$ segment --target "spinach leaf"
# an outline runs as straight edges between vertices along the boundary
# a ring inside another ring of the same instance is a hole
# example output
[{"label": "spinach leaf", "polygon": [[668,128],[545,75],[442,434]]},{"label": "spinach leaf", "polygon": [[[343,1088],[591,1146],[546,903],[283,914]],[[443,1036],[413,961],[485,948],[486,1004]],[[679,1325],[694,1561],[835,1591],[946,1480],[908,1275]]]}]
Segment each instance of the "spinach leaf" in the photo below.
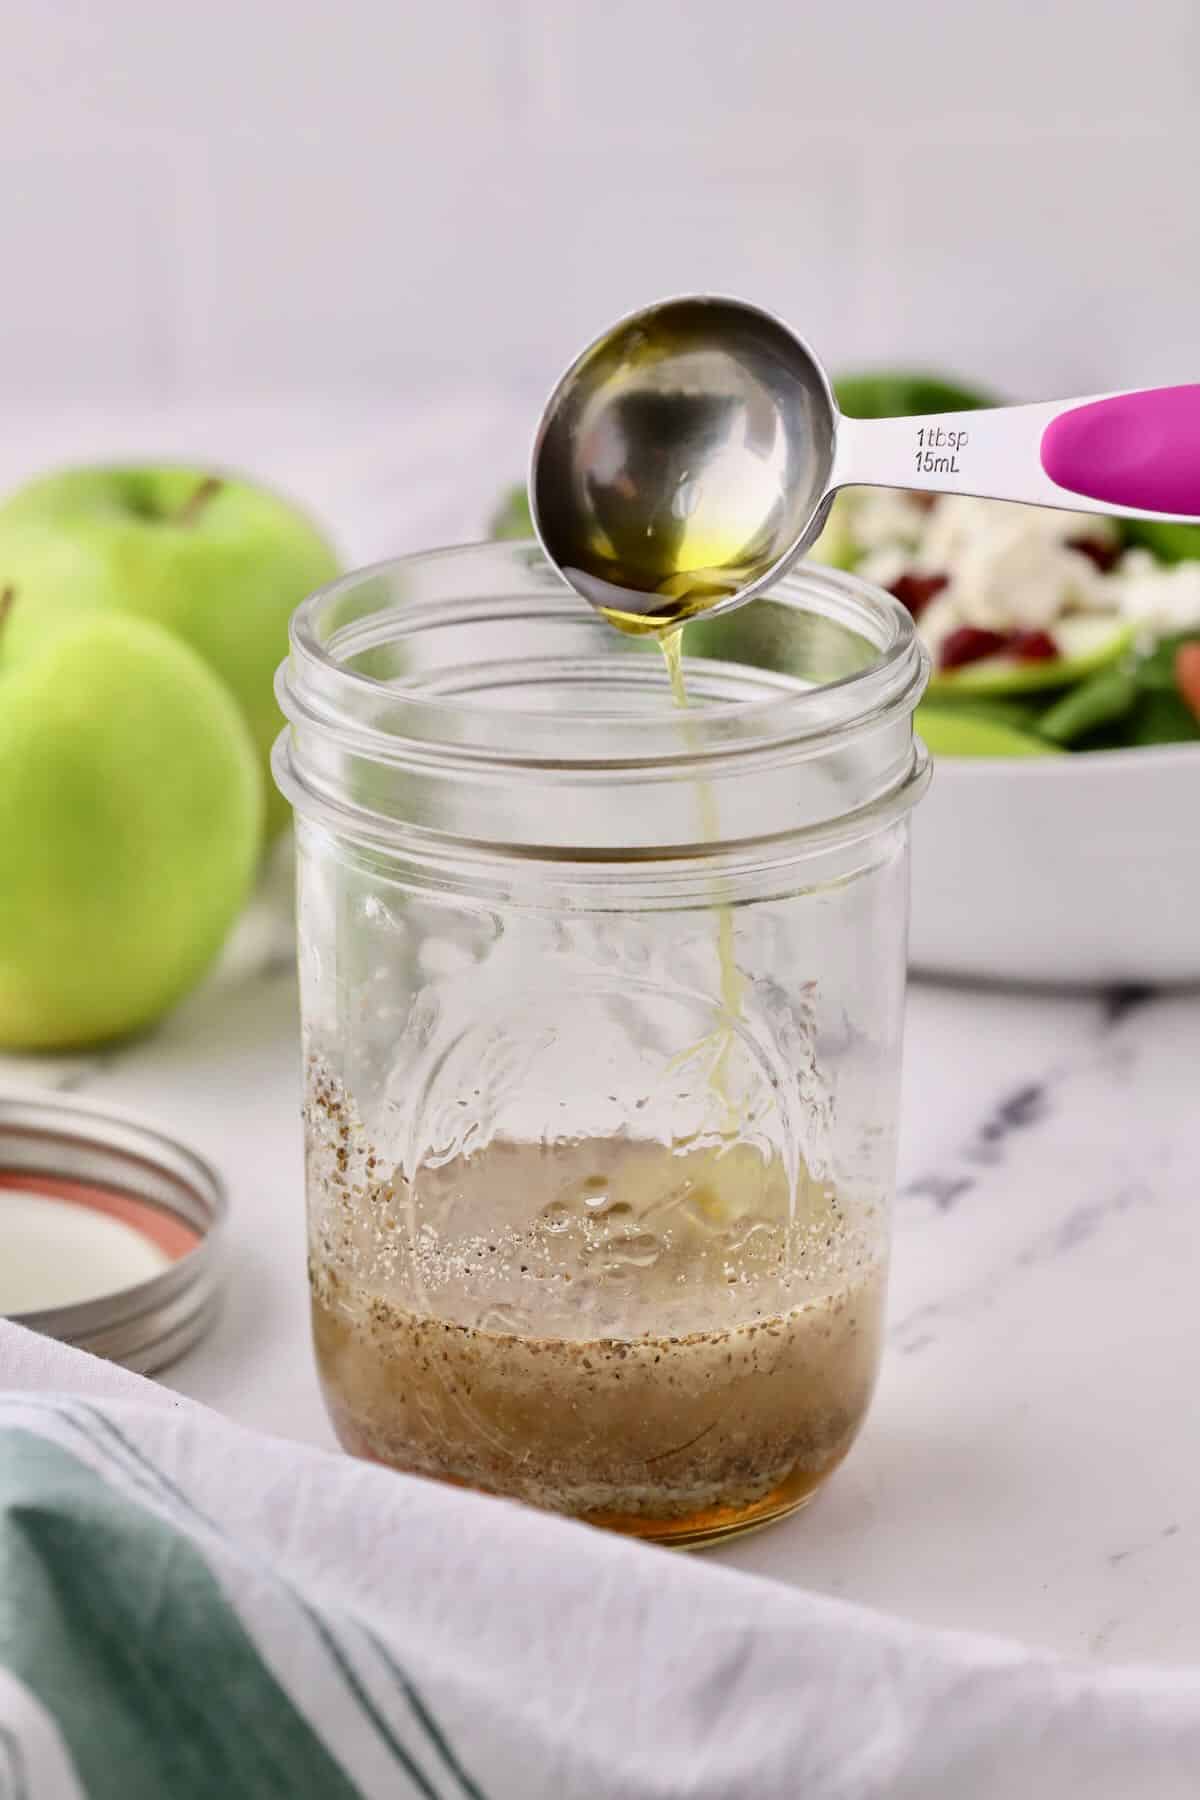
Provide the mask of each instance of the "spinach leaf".
[{"label": "spinach leaf", "polygon": [[1129,744],[1137,746],[1147,746],[1181,742],[1200,741],[1200,722],[1177,691],[1153,690],[1143,692],[1130,722]]},{"label": "spinach leaf", "polygon": [[1132,712],[1139,698],[1139,686],[1136,671],[1127,665],[1103,670],[1082,682],[1055,702],[1040,720],[1040,731],[1052,741],[1064,745],[1074,744],[1100,728],[1112,725]]}]

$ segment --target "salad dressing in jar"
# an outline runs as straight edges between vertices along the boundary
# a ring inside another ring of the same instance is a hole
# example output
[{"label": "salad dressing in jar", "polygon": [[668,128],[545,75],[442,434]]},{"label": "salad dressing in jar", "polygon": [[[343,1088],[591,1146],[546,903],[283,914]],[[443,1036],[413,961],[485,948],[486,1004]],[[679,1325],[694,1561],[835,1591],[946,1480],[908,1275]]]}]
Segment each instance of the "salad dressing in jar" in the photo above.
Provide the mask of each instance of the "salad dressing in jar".
[{"label": "salad dressing in jar", "polygon": [[280,693],[291,724],[276,753],[277,776],[297,810],[310,1278],[314,1340],[324,1392],[341,1441],[356,1454],[666,1542],[700,1544],[782,1515],[806,1500],[848,1451],[870,1402],[880,1349],[894,1152],[906,927],[908,814],[927,774],[910,722],[927,668],[904,609],[854,578],[802,570],[758,606],[787,665],[687,656],[687,713],[672,704],[655,643],[617,633],[579,606],[530,545],[493,545],[404,560],[334,584],[300,609]]}]

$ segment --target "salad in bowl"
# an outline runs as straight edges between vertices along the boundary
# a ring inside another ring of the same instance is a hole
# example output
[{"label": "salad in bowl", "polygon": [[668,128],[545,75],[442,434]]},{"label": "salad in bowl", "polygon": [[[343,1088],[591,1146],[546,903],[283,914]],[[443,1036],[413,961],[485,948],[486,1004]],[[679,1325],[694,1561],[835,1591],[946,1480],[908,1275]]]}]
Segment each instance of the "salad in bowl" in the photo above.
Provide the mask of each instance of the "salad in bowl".
[{"label": "salad in bowl", "polygon": [[[811,556],[857,572],[893,593],[912,612],[934,668],[918,724],[935,756],[1029,756],[1200,741],[1200,526],[1128,520],[951,495],[937,496],[882,489],[853,489],[839,495]],[[983,395],[920,379],[866,377],[837,384],[843,410],[861,417],[926,411],[931,396],[944,411],[989,403]]]},{"label": "salad in bowl", "polygon": [[[889,590],[911,611],[934,671],[915,721],[937,764],[935,780],[914,821],[911,961],[920,972],[970,978],[1116,986],[1200,980],[1200,622],[1200,525],[1125,520],[979,499],[860,488],[839,493],[810,557],[856,572]],[[961,411],[993,403],[991,397],[935,378],[884,375],[847,378],[835,383],[841,408],[850,417],[883,417]],[[695,653],[736,661],[747,656],[772,666],[769,599],[688,626]],[[524,490],[512,489],[492,524],[495,536],[533,535]]]}]

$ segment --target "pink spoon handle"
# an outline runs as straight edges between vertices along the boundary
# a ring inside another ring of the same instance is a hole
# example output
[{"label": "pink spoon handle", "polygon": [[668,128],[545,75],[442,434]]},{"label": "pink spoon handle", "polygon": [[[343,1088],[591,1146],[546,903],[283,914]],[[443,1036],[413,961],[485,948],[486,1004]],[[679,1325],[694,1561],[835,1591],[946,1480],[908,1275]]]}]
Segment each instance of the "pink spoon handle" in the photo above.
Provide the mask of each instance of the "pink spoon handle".
[{"label": "pink spoon handle", "polygon": [[1041,464],[1047,475],[1061,488],[1115,505],[1153,512],[1200,515],[1200,385],[1191,384],[1124,394],[1091,402],[1058,415],[1041,436]]},{"label": "pink spoon handle", "polygon": [[839,416],[829,491],[853,485],[884,486],[948,494],[968,494],[1086,512],[1119,512],[1176,520],[1200,520],[1200,384],[921,417],[863,420]]}]

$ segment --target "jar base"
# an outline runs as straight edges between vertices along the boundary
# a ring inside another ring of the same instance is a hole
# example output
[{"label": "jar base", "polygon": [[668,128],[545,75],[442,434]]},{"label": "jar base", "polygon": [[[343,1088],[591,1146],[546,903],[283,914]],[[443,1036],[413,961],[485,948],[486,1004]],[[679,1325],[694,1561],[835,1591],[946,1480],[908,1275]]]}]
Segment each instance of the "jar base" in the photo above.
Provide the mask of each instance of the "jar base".
[{"label": "jar base", "polygon": [[[765,1528],[804,1508],[839,1466],[851,1446],[847,1444],[818,1470],[797,1468],[767,1494],[752,1502],[704,1507],[688,1514],[665,1517],[609,1511],[574,1514],[544,1509],[594,1527],[668,1548],[701,1550]],[[327,1398],[327,1408],[341,1447],[357,1459],[400,1473],[412,1473],[454,1488],[495,1498],[514,1498],[443,1473],[432,1473],[426,1469],[405,1469],[402,1464],[376,1455],[339,1406]]]},{"label": "jar base", "polygon": [[595,1513],[583,1516],[583,1523],[670,1548],[702,1550],[767,1527],[806,1507],[842,1460],[841,1456],[818,1472],[799,1469],[762,1498],[750,1504],[709,1507],[686,1516],[661,1519],[617,1513]]}]

